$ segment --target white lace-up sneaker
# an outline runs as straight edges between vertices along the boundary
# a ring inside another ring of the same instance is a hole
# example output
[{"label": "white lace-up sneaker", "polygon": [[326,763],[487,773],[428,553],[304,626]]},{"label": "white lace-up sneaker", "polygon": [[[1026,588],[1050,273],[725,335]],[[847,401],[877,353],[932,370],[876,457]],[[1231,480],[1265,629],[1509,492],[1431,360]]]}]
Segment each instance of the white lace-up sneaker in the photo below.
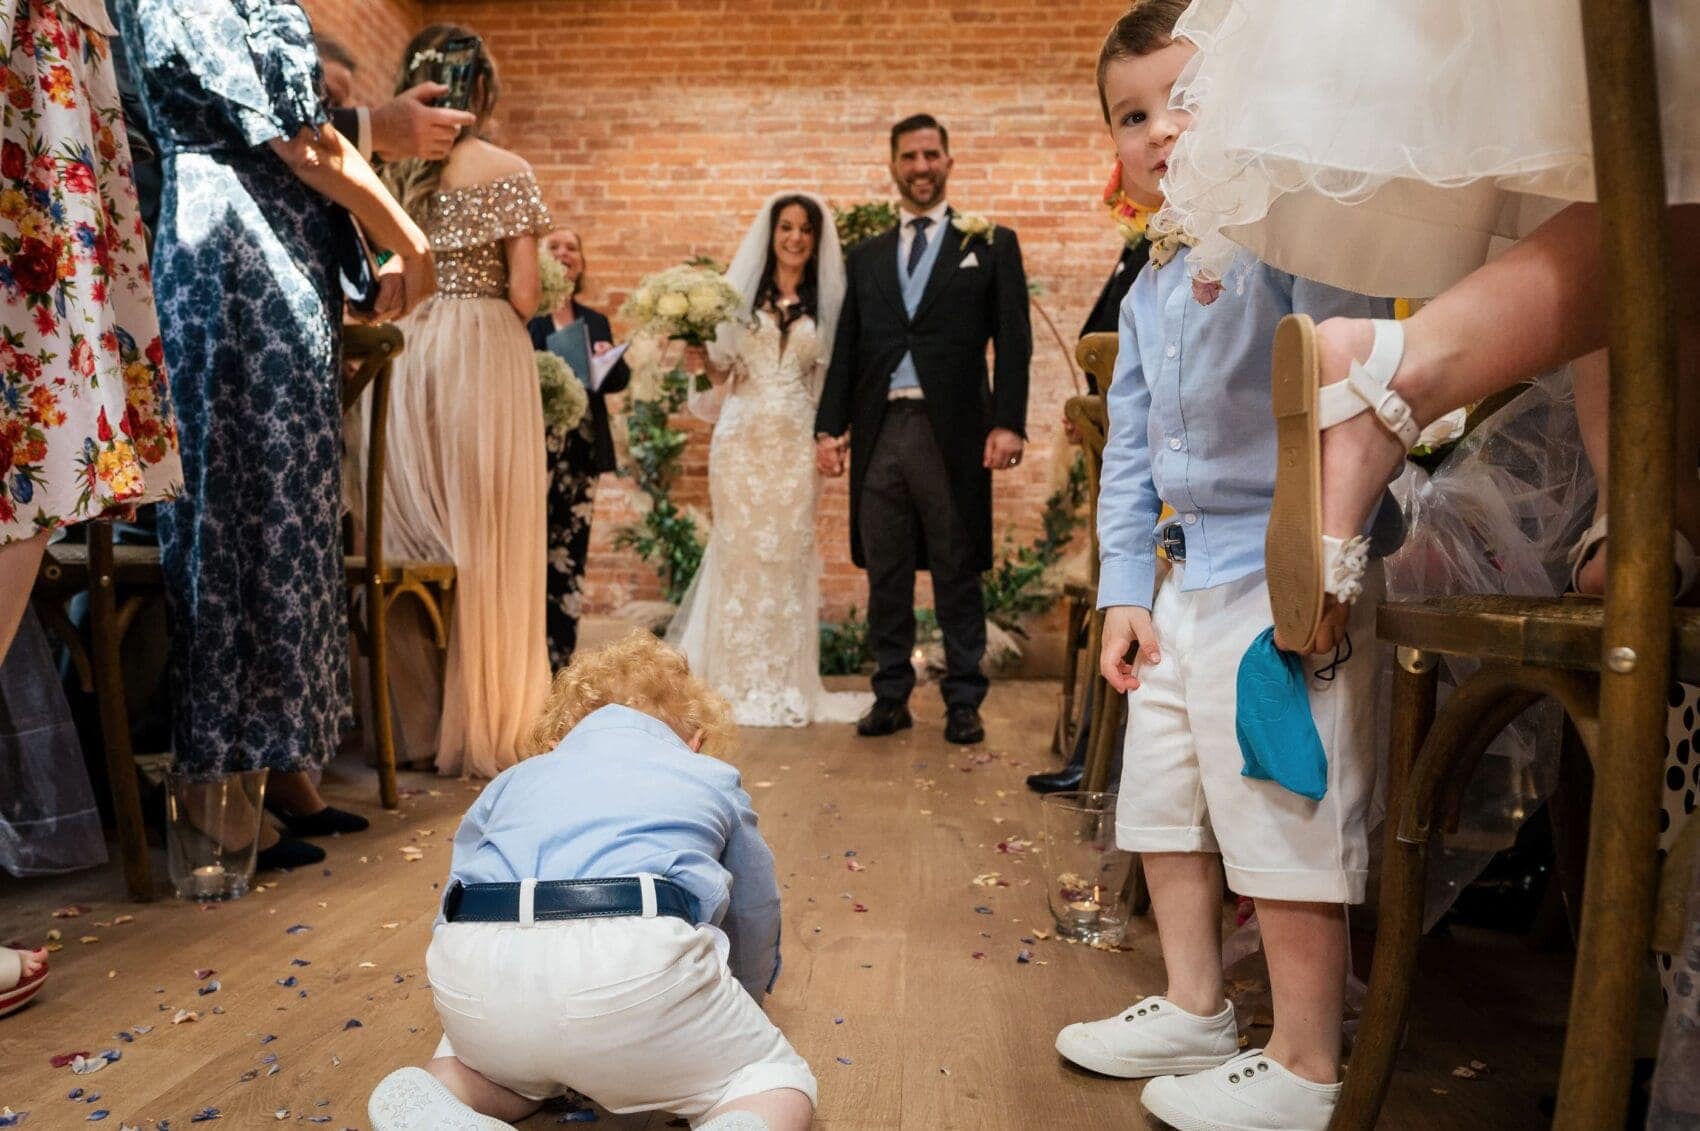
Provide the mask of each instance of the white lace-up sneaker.
[{"label": "white lace-up sneaker", "polygon": [[457,1099],[444,1084],[421,1068],[409,1067],[392,1072],[381,1081],[369,1098],[368,1113],[375,1131],[514,1131],[512,1125],[481,1114]]},{"label": "white lace-up sneaker", "polygon": [[1200,1071],[1225,1063],[1239,1053],[1235,1012],[1229,1003],[1214,1017],[1202,1017],[1186,1012],[1161,996],[1144,998],[1113,1018],[1067,1025],[1056,1037],[1057,1052],[1076,1065],[1107,1075],[1129,1079]]},{"label": "white lace-up sneaker", "polygon": [[1147,1083],[1141,1103],[1151,1113],[1179,1131],[1326,1131],[1341,1091],[1341,1084],[1321,1085],[1296,1076],[1258,1050],[1251,1050],[1217,1067],[1188,1076],[1161,1076]]}]

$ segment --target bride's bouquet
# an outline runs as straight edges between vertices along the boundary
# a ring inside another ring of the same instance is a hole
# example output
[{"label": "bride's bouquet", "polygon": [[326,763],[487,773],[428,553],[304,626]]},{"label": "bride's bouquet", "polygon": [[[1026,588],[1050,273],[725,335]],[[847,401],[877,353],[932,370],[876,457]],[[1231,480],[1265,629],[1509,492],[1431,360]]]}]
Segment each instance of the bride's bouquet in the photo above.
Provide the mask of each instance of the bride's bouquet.
[{"label": "bride's bouquet", "polygon": [[576,428],[582,420],[588,408],[588,393],[584,385],[566,361],[552,351],[536,351],[535,356],[546,426],[567,433]]},{"label": "bride's bouquet", "polygon": [[699,346],[714,341],[718,325],[736,317],[742,305],[742,296],[717,272],[708,268],[688,265],[671,268],[644,279],[620,309],[621,316],[636,322],[638,331]]},{"label": "bride's bouquet", "polygon": [[539,314],[553,312],[573,296],[576,291],[576,284],[562,264],[542,248],[540,242],[538,256],[540,283],[540,301],[538,309]]}]

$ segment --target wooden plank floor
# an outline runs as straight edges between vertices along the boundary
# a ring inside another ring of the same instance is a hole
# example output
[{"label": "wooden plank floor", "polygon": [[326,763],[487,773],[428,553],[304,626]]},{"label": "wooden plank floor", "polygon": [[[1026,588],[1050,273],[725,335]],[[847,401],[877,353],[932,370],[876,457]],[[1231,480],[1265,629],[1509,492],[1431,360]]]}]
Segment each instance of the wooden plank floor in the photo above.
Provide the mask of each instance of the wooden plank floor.
[{"label": "wooden plank floor", "polygon": [[[1038,837],[1038,803],[1021,785],[1025,773],[1047,767],[1055,684],[999,683],[987,705],[988,743],[968,752],[942,742],[940,708],[928,689],[917,695],[918,729],[887,740],[858,740],[847,727],[747,732],[741,763],[786,884],[785,965],[770,1010],[821,1079],[820,1128],[1144,1128],[1136,1084],[1094,1077],[1062,1065],[1051,1047],[1055,1031],[1067,1021],[1105,1015],[1162,986],[1152,925],[1135,921],[1127,954],[1040,941],[1029,965],[1015,960],[1034,927],[1048,927],[1038,849],[1000,854],[998,841]],[[477,792],[476,784],[404,774],[408,795],[397,815],[377,809],[372,776],[338,764],[326,788],[334,800],[372,815],[371,832],[330,842],[327,866],[294,873],[236,903],[206,909],[174,901],[128,905],[115,870],[0,888],[0,939],[40,944],[54,927],[64,932],[49,988],[26,1012],[0,1021],[0,1105],[33,1112],[25,1128],[73,1128],[97,1108],[111,1111],[109,1126],[185,1128],[201,1108],[221,1108],[224,1126],[292,1125],[366,1128],[365,1096],[386,1071],[428,1058],[438,1036],[422,962],[455,823]],[[1382,1126],[1437,1131],[1544,1127],[1536,1102],[1553,1078],[1568,975],[1563,957],[1537,954],[1516,938],[1459,934],[1427,945],[1418,1014]],[[90,1077],[49,1066],[53,1054],[119,1048],[122,1059]],[[1256,971],[1235,970],[1244,1019],[1261,1019]],[[602,1118],[605,1127],[663,1127],[666,1117]],[[1473,1059],[1490,1066],[1479,1079],[1452,1078],[1452,1069]],[[198,995],[197,967],[216,970],[217,993]],[[974,887],[973,877],[997,870],[1010,888]],[[57,906],[90,904],[79,918],[53,919]],[[77,1086],[101,1095],[94,1105],[66,1098]],[[172,1025],[177,1009],[199,1010],[199,1021]],[[424,850],[419,863],[406,862],[400,849],[410,843]],[[525,1126],[554,1126],[558,1116],[543,1112]]]}]

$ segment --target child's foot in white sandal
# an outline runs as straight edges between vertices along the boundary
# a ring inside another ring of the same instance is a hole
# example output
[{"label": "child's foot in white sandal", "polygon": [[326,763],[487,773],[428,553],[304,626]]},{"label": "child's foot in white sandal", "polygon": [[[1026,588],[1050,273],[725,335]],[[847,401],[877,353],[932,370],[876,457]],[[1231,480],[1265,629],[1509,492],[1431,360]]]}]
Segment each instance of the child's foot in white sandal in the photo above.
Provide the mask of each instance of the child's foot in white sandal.
[{"label": "child's foot in white sandal", "polygon": [[1334,318],[1318,326],[1305,315],[1289,315],[1278,326],[1273,354],[1272,389],[1277,428],[1278,459],[1276,486],[1266,542],[1266,566],[1277,645],[1290,651],[1312,651],[1326,613],[1338,604],[1351,604],[1358,596],[1369,553],[1362,533],[1386,486],[1421,433],[1421,423],[1405,400],[1390,387],[1403,353],[1403,330],[1397,322]]},{"label": "child's foot in white sandal", "polygon": [[511,1124],[483,1115],[458,1099],[441,1081],[422,1068],[410,1067],[392,1072],[379,1083],[369,1099],[368,1114],[375,1131],[514,1131]]},{"label": "child's foot in white sandal", "polygon": [[28,950],[0,947],[0,1017],[22,1009],[39,991],[46,980],[48,970],[47,952],[43,949]]}]

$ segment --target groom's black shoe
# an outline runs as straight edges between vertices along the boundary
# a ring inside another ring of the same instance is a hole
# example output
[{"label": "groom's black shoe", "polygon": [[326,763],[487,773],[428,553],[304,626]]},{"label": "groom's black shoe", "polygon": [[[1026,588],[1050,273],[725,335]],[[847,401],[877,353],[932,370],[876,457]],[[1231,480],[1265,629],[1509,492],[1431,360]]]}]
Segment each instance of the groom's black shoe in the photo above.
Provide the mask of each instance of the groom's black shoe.
[{"label": "groom's black shoe", "polygon": [[857,734],[866,737],[886,736],[913,725],[913,719],[905,701],[891,699],[877,699],[873,705],[857,723]]},{"label": "groom's black shoe", "polygon": [[972,706],[962,705],[949,707],[945,732],[946,740],[956,744],[973,744],[983,741],[985,732],[978,710]]},{"label": "groom's black shoe", "polygon": [[1083,778],[1084,761],[1072,761],[1059,770],[1032,774],[1027,777],[1026,785],[1032,791],[1041,795],[1080,789]]}]

